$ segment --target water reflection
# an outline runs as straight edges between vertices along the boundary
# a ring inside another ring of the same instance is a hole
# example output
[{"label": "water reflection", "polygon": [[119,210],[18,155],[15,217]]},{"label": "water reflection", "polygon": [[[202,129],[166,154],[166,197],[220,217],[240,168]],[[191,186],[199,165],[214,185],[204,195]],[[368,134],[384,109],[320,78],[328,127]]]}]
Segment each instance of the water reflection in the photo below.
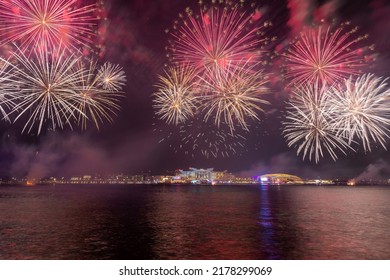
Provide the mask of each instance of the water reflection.
[{"label": "water reflection", "polygon": [[198,187],[193,189],[185,187],[185,191],[178,189],[173,193],[171,188],[168,192],[155,193],[154,200],[155,212],[150,215],[149,220],[150,224],[154,225],[155,231],[154,237],[156,254],[162,258],[201,259],[237,259],[256,258],[258,254],[257,246],[253,246],[253,242],[256,237],[257,229],[256,224],[251,222],[255,219],[255,211],[257,203],[252,192],[244,192],[232,190],[224,191],[219,187]]},{"label": "water reflection", "polygon": [[13,188],[0,187],[0,259],[390,259],[389,243],[390,205],[390,188],[386,187],[324,187],[224,186],[169,186],[59,186],[55,187]]},{"label": "water reflection", "polygon": [[278,253],[277,243],[275,239],[275,227],[274,223],[275,218],[274,217],[275,213],[273,213],[269,199],[270,193],[268,186],[263,185],[259,187],[261,191],[260,192],[260,204],[259,202],[260,210],[259,222],[260,226],[260,232],[259,230],[261,240],[262,248],[264,252],[267,259],[278,259],[281,257]]}]

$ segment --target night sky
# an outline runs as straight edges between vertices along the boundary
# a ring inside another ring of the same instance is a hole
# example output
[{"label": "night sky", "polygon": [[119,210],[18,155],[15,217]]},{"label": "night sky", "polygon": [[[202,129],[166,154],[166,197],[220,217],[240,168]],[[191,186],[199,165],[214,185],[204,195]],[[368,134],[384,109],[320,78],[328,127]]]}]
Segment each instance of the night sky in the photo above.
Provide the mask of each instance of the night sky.
[{"label": "night sky", "polygon": [[[121,100],[121,109],[113,124],[106,124],[98,131],[91,127],[84,132],[76,128],[72,131],[69,129],[43,132],[39,136],[20,134],[22,124],[0,123],[1,136],[0,176],[28,176],[32,177],[80,175],[98,173],[120,173],[133,174],[149,170],[154,174],[162,174],[175,169],[186,169],[190,167],[205,168],[213,167],[217,170],[228,170],[238,175],[251,176],[273,172],[290,173],[306,178],[347,177],[386,178],[390,177],[390,153],[379,146],[366,155],[363,150],[345,156],[341,154],[335,163],[328,155],[317,164],[307,160],[303,161],[301,155],[297,156],[295,150],[288,147],[281,133],[281,121],[285,111],[286,94],[283,90],[283,81],[277,79],[272,82],[267,98],[271,103],[260,116],[263,121],[251,124],[251,132],[246,135],[245,146],[236,153],[227,158],[219,158],[186,155],[183,151],[177,148],[181,141],[175,130],[156,118],[152,105],[152,95],[156,90],[157,75],[163,74],[165,65],[169,64],[165,48],[172,37],[166,30],[170,30],[180,14],[189,6],[197,10],[197,1],[162,0],[158,1],[135,1],[105,0],[105,6],[108,20],[104,23],[107,31],[101,39],[104,43],[101,60],[120,64],[126,72],[127,80],[125,91],[126,95]],[[378,60],[365,71],[384,77],[390,77],[390,38],[387,33],[390,28],[390,3],[385,0],[316,1],[312,0],[264,0],[255,2],[264,10],[263,18],[272,22],[273,26],[267,30],[269,35],[277,36],[277,40],[269,46],[271,52],[282,45],[287,45],[302,27],[321,18],[328,20],[335,19],[339,22],[350,21],[352,26],[359,26],[361,34],[370,34],[366,44],[375,44],[374,52]],[[279,58],[275,58],[269,69],[275,77],[280,77]]]}]

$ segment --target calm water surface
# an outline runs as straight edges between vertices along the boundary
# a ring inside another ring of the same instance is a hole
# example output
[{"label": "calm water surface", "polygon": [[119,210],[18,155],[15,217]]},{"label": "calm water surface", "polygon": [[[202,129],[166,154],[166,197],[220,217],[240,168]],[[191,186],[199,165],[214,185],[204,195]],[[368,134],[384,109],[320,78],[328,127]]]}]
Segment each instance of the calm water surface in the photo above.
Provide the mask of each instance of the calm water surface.
[{"label": "calm water surface", "polygon": [[0,259],[390,259],[390,187],[333,187],[297,186],[271,187],[249,186],[36,186],[32,187],[0,187]]}]

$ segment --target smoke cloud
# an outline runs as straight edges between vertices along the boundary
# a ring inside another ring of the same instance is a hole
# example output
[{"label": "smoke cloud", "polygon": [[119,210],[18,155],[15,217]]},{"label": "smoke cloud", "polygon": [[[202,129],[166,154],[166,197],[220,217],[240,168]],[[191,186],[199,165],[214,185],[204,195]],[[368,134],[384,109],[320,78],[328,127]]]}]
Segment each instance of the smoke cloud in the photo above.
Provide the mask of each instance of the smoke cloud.
[{"label": "smoke cloud", "polygon": [[148,168],[152,159],[159,155],[156,144],[157,140],[151,132],[145,132],[122,139],[118,139],[117,144],[113,147],[106,147],[93,141],[92,137],[87,135],[71,134],[51,134],[44,137],[39,144],[32,145],[22,144],[11,142],[3,144],[3,149],[6,150],[9,158],[8,163],[8,169],[6,173],[13,176],[27,176],[27,178],[41,178],[51,176],[67,176],[98,173],[103,174],[124,172],[127,173],[136,170],[140,170]]},{"label": "smoke cloud", "polygon": [[390,163],[382,159],[380,159],[370,164],[364,169],[364,171],[356,177],[356,181],[365,180],[371,180],[369,179],[379,180],[388,179],[390,172]]},{"label": "smoke cloud", "polygon": [[314,172],[310,169],[306,167],[302,167],[302,163],[298,157],[290,153],[282,153],[271,157],[271,160],[266,160],[260,161],[255,164],[248,170],[240,172],[239,175],[245,177],[249,177],[272,173],[285,173],[297,175],[303,177],[309,176],[313,176]]},{"label": "smoke cloud", "polygon": [[291,32],[293,36],[299,33],[304,25],[305,25],[308,19],[310,14],[313,12],[314,6],[311,0],[289,0],[288,3],[288,7],[290,11],[290,18],[287,23],[287,25],[291,28]]}]

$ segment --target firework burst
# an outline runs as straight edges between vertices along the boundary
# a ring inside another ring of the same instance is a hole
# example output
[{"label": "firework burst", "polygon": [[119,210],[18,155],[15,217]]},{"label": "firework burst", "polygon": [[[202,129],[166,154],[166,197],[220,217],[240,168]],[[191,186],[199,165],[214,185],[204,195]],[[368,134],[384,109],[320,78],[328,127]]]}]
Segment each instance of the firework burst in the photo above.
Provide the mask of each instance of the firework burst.
[{"label": "firework burst", "polygon": [[258,113],[263,111],[262,105],[270,103],[263,99],[263,95],[268,92],[266,85],[268,78],[262,71],[254,71],[257,65],[249,65],[245,64],[241,66],[233,65],[229,63],[226,67],[216,69],[214,68],[206,68],[206,72],[204,77],[199,80],[202,86],[202,90],[205,94],[204,99],[205,118],[206,122],[211,117],[215,119],[215,124],[219,127],[222,122],[227,124],[230,128],[232,134],[237,124],[248,131],[247,119],[252,119],[259,120]]},{"label": "firework burst", "polygon": [[13,73],[13,66],[6,60],[0,58],[0,111],[3,116],[3,120],[10,121],[8,114],[9,110],[15,107],[15,103],[13,101],[15,92],[14,89],[14,82],[15,76]]},{"label": "firework burst", "polygon": [[28,57],[19,49],[12,58],[15,63],[14,69],[17,79],[13,79],[13,86],[15,89],[12,100],[15,104],[13,109],[9,114],[16,114],[15,121],[27,114],[29,115],[23,130],[29,133],[37,126],[37,134],[40,134],[44,123],[50,123],[52,129],[63,128],[67,125],[72,128],[71,119],[75,118],[74,112],[79,110],[74,104],[79,102],[79,96],[77,93],[77,87],[83,76],[83,70],[74,70],[79,58],[73,55],[66,54],[64,49],[59,48],[50,53],[44,51],[38,48],[32,57]]},{"label": "firework burst", "polygon": [[293,84],[299,85],[302,83],[323,83],[331,85],[337,82],[341,82],[350,76],[360,73],[361,67],[365,65],[365,58],[363,55],[363,48],[358,48],[358,42],[368,36],[362,36],[355,38],[353,34],[357,33],[357,27],[348,32],[344,32],[344,25],[332,32],[330,27],[326,28],[319,27],[312,29],[308,29],[301,33],[298,39],[293,43],[285,56],[286,62],[286,78]]},{"label": "firework burst", "polygon": [[317,164],[326,151],[331,156],[333,160],[337,160],[336,149],[346,155],[346,150],[352,149],[346,140],[342,135],[338,135],[334,127],[330,122],[330,115],[326,105],[329,101],[329,97],[326,86],[315,85],[303,85],[295,89],[294,95],[288,103],[287,112],[283,126],[283,133],[289,147],[297,147],[297,155],[303,153],[303,160],[308,156],[309,160],[314,159]]},{"label": "firework burst", "polygon": [[89,49],[94,37],[96,36],[93,30],[97,20],[93,13],[96,11],[96,5],[81,6],[77,0],[15,0],[11,1],[7,0],[0,0],[0,44],[4,45],[8,43],[14,42],[18,44],[20,49],[24,51],[28,49],[32,50],[38,47],[46,49],[51,49],[61,43],[66,47],[72,49],[79,49],[84,46]]},{"label": "firework burst", "polygon": [[156,114],[163,120],[164,120],[169,124],[174,124],[176,125],[185,121],[194,116],[196,110],[198,97],[194,93],[195,83],[194,85],[195,70],[191,68],[181,66],[183,67],[171,67],[165,72],[165,76],[159,76],[158,91],[154,95],[153,105],[156,110]]},{"label": "firework burst", "polygon": [[100,67],[98,76],[99,78],[99,86],[106,90],[113,91],[121,91],[126,82],[126,78],[125,73],[122,68],[118,65],[110,63],[111,62],[106,62]]},{"label": "firework burst", "polygon": [[[97,63],[93,59],[85,62],[81,60],[78,64],[78,67],[81,71],[82,76],[78,83],[76,90],[79,98],[75,99],[75,106],[77,109],[75,113],[78,119],[78,123],[83,130],[86,130],[88,121],[92,121],[99,131],[100,127],[100,124],[105,122],[103,121],[113,122],[113,118],[120,109],[119,102],[119,98],[123,96],[122,92],[122,88],[126,79],[124,72],[120,70],[120,82],[104,87],[104,83],[102,81],[101,68],[97,72]],[[115,69],[122,69],[118,66],[109,64]]]},{"label": "firework burst", "polygon": [[386,83],[386,79],[376,77],[372,74],[365,74],[355,80],[351,77],[343,84],[332,89],[332,97],[329,101],[327,110],[332,113],[331,119],[333,120],[334,129],[337,130],[339,135],[348,139],[350,145],[355,137],[360,140],[365,151],[371,151],[371,147],[373,143],[378,143],[386,149],[385,142],[390,136],[390,90]]},{"label": "firework burst", "polygon": [[201,71],[206,67],[223,66],[229,63],[233,63],[238,64],[244,61],[252,60],[256,62],[261,55],[259,44],[263,41],[260,37],[260,28],[255,26],[252,14],[240,12],[239,7],[232,5],[224,7],[219,7],[215,5],[201,10],[199,15],[194,15],[190,9],[187,9],[187,18],[183,19],[182,24],[174,27],[173,38],[168,49],[173,62],[177,64],[189,65],[192,67]]}]

